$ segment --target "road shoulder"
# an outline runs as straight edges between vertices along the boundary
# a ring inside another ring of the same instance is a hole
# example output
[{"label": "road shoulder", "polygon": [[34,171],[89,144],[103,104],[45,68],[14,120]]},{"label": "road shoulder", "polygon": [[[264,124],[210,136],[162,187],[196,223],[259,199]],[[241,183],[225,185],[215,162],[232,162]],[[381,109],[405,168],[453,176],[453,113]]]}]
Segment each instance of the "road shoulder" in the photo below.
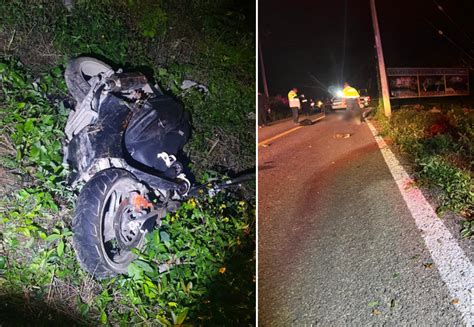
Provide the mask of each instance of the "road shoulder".
[{"label": "road shoulder", "polygon": [[460,311],[464,321],[469,326],[474,324],[474,318],[472,310],[472,291],[474,288],[474,268],[468,257],[460,246],[458,240],[448,229],[443,222],[437,215],[435,210],[425,198],[421,190],[415,185],[413,180],[410,176],[400,164],[398,160],[373,125],[369,122],[368,124],[373,134],[391,173],[411,213],[435,264],[452,297],[458,311]]}]

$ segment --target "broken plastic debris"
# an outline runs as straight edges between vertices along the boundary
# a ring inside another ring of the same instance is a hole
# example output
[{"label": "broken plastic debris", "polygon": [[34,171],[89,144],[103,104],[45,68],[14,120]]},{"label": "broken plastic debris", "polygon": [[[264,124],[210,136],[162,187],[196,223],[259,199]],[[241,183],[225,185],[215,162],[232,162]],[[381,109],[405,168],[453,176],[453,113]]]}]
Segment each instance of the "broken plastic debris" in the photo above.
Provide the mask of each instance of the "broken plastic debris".
[{"label": "broken plastic debris", "polygon": [[199,90],[205,93],[205,94],[209,94],[209,92],[208,88],[204,85],[203,85],[191,80],[184,80],[181,85],[181,89],[184,90],[191,89],[189,88],[195,87]]}]

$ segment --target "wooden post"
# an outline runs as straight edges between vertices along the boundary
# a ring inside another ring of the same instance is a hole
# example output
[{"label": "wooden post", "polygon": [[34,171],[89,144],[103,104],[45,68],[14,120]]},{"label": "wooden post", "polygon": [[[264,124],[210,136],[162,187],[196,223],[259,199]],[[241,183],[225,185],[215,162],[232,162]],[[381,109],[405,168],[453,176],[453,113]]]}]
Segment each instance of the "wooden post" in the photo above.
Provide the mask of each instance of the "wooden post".
[{"label": "wooden post", "polygon": [[259,53],[261,69],[260,71],[262,75],[264,88],[264,92],[267,99],[269,98],[268,86],[267,83],[265,70],[262,52],[260,40],[258,41]]},{"label": "wooden post", "polygon": [[375,0],[370,0],[371,12],[374,31],[375,39],[375,44],[377,52],[378,63],[380,76],[380,80],[382,89],[382,95],[385,117],[391,117],[391,111],[390,98],[387,79],[382,48],[376,10],[375,4]]}]

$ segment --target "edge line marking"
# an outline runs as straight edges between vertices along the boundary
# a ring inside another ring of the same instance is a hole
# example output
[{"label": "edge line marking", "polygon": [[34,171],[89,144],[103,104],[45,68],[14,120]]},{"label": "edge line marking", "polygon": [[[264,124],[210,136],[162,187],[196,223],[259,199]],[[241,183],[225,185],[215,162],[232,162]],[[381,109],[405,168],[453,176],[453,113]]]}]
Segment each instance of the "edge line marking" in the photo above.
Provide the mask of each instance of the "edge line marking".
[{"label": "edge line marking", "polygon": [[265,140],[258,143],[258,146],[264,145],[265,144],[282,137],[295,131],[303,127],[301,126],[296,126],[291,129],[276,135],[270,138]]},{"label": "edge line marking", "polygon": [[[258,143],[258,145],[259,147],[270,142],[282,137],[295,131],[303,127],[304,126],[298,126],[291,128],[291,129],[276,135],[272,137],[262,141]],[[325,118],[326,116],[324,115],[322,116],[317,118],[311,121],[314,123]]]},{"label": "edge line marking", "polygon": [[419,188],[411,186],[413,180],[401,165],[386,143],[371,123],[367,123],[377,143],[386,163],[419,230],[427,248],[437,268],[441,278],[446,285],[451,296],[455,299],[459,300],[459,304],[453,304],[460,313],[463,320],[467,326],[474,326],[474,267],[455,239],[438,216],[433,208],[427,201]]}]

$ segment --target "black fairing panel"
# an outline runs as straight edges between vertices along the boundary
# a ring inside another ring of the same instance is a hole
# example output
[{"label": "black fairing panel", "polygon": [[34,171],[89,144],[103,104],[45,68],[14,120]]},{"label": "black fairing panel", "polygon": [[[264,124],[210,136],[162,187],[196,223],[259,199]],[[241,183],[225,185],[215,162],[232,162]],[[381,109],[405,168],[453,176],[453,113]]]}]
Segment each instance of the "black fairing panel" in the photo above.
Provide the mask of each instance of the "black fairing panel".
[{"label": "black fairing panel", "polygon": [[110,94],[101,104],[97,121],[92,125],[85,128],[72,139],[68,146],[68,156],[67,161],[74,169],[80,172],[88,171],[96,158],[124,158],[122,142],[123,133],[131,112],[127,105],[120,99]]},{"label": "black fairing panel", "polygon": [[179,152],[188,140],[190,131],[189,119],[187,114],[179,103],[169,96],[159,96],[159,97],[151,99],[140,109],[134,113],[129,122],[125,135],[125,146],[131,157],[138,162],[147,166],[164,172],[167,168],[165,164],[162,160],[157,158],[157,154],[164,152],[175,155]]}]

